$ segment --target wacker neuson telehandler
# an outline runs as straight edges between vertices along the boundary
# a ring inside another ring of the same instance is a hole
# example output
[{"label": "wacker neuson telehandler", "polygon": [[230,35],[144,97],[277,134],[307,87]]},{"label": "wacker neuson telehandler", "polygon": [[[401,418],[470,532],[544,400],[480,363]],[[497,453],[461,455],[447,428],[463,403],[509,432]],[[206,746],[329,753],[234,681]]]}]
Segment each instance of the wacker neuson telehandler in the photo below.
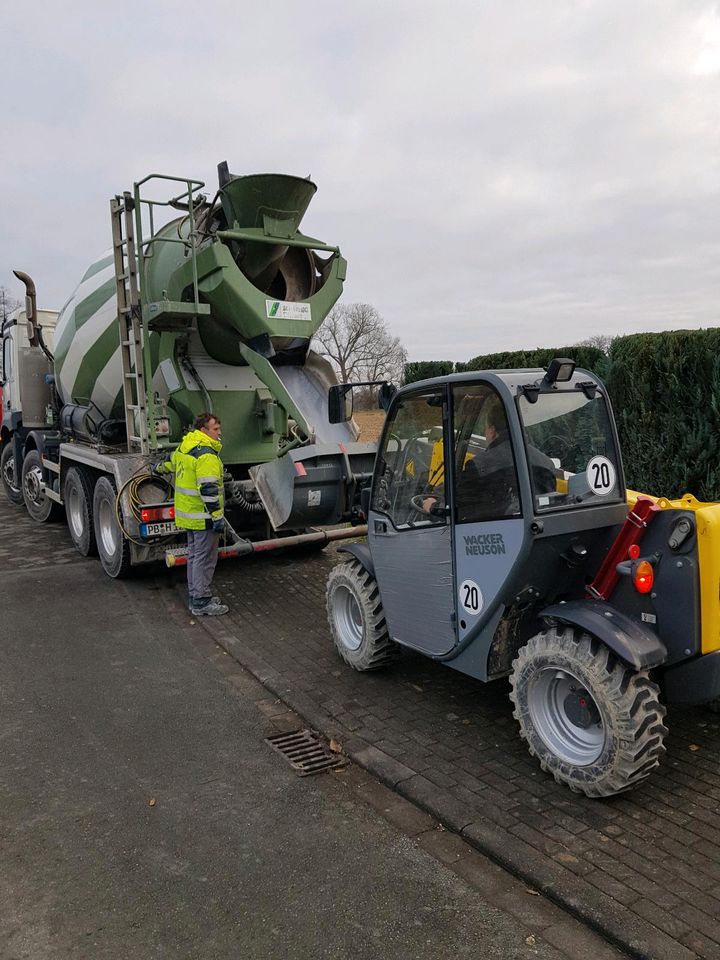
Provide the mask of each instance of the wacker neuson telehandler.
[{"label": "wacker neuson telehandler", "polygon": [[[657,767],[664,753],[664,703],[704,703],[720,698],[720,504],[703,504],[688,495],[674,502],[626,491],[615,424],[605,388],[596,377],[562,358],[545,369],[460,373],[403,387],[390,403],[370,486],[362,493],[368,539],[341,547],[351,557],[331,570],[327,591],[328,619],[339,655],[361,672],[385,666],[406,646],[484,682],[509,674],[514,715],[531,752],[556,780],[591,797],[609,796],[635,787]],[[330,390],[334,417],[349,417],[352,393],[342,384]]]}]

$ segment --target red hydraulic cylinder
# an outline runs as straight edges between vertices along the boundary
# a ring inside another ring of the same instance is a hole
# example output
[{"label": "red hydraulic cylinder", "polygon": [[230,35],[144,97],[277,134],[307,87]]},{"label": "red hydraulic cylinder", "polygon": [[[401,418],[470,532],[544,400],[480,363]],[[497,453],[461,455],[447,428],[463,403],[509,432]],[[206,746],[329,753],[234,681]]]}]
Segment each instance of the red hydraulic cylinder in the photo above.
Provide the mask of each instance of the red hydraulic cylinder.
[{"label": "red hydraulic cylinder", "polygon": [[640,543],[648,526],[660,509],[652,499],[640,496],[629,513],[621,529],[606,556],[592,583],[586,587],[588,598],[608,600],[618,582],[620,575],[617,571],[617,564],[627,560],[629,556],[629,550],[632,545]]}]

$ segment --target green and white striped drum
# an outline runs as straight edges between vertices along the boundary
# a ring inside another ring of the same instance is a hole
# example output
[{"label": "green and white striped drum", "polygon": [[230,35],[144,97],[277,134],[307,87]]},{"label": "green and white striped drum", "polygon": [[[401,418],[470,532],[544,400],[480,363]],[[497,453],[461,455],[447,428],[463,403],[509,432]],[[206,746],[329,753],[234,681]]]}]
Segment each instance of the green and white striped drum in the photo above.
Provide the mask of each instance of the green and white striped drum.
[{"label": "green and white striped drum", "polygon": [[122,382],[114,261],[111,253],[96,262],[87,270],[80,283],[60,312],[55,329],[55,368],[56,384],[63,402],[86,405],[91,401],[105,417],[123,417]]}]

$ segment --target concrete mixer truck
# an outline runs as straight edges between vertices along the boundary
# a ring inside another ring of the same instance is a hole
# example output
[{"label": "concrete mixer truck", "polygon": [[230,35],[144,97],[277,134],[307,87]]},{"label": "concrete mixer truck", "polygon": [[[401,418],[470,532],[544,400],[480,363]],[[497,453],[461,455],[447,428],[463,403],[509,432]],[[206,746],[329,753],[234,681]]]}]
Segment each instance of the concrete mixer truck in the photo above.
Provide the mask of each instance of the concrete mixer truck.
[{"label": "concrete mixer truck", "polygon": [[250,552],[249,544],[318,543],[348,535],[346,529],[324,534],[315,532],[353,518],[358,491],[370,481],[375,445],[358,443],[354,422],[330,422],[327,391],[336,381],[330,364],[310,349],[311,339],[341,293],[347,265],[339,250],[298,230],[317,186],[308,179],[283,175],[233,176],[225,163],[219,164],[217,193],[209,200],[202,181],[152,174],[111,200],[112,251],[89,267],[59,315],[37,310],[35,286],[28,274],[15,272],[26,288],[26,306],[3,323],[1,380],[5,389],[0,427],[2,485],[12,504],[23,505],[34,520],[45,523],[64,508],[71,538],[81,555],[97,554],[108,576],[123,577],[132,566],[160,559],[183,562],[182,535],[173,524],[172,489],[151,473],[152,464],[166,459],[197,413],[208,410],[222,419],[228,537],[224,553]]}]

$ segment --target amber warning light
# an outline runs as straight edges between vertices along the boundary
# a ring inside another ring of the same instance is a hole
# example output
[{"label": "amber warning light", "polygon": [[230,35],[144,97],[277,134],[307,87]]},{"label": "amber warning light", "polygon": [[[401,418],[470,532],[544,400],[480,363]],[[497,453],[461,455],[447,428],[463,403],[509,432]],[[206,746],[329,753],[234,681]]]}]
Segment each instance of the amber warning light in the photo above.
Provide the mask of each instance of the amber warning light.
[{"label": "amber warning light", "polygon": [[653,566],[648,560],[641,560],[634,566],[633,573],[633,583],[636,590],[642,594],[647,594],[652,590],[654,582],[654,571]]}]

